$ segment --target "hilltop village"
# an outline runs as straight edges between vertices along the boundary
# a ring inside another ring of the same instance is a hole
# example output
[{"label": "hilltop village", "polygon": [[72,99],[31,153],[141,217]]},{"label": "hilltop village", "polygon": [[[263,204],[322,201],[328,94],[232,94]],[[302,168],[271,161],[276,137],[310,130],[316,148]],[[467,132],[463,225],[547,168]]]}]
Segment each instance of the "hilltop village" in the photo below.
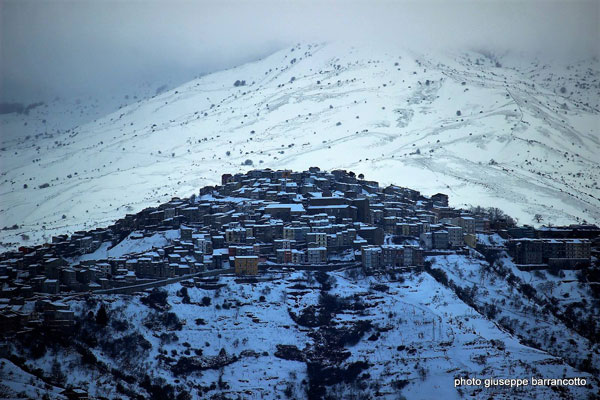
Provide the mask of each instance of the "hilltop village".
[{"label": "hilltop village", "polygon": [[[382,188],[378,183],[344,170],[324,171],[314,167],[305,172],[253,170],[245,174],[222,174],[222,185],[203,187],[198,194],[186,199],[174,198],[167,203],[126,216],[107,228],[53,237],[51,243],[35,246],[24,246],[0,256],[0,315],[5,331],[41,321],[13,310],[11,305],[23,305],[26,299],[37,299],[36,308],[45,311],[45,323],[65,327],[72,325],[73,313],[59,301],[62,296],[72,296],[93,291],[100,293],[132,293],[186,279],[227,274],[255,276],[265,269],[296,269],[329,270],[360,266],[369,274],[384,270],[399,271],[424,267],[424,256],[440,254],[468,254],[470,248],[485,252],[507,250],[521,270],[589,268],[598,258],[600,228],[592,225],[534,229],[528,226],[518,227],[512,219],[496,209],[463,210],[449,207],[448,195],[439,193],[427,198],[417,191],[392,185]],[[483,234],[497,234],[502,240],[495,244],[477,240]]]}]

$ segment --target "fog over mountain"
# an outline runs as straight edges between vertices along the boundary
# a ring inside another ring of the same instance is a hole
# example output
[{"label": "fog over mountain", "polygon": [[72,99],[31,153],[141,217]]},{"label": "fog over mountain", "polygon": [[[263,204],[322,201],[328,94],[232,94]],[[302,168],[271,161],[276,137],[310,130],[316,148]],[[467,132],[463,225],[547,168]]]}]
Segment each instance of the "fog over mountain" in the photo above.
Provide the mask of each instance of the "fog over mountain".
[{"label": "fog over mountain", "polygon": [[[0,0],[0,146],[5,180],[0,184],[12,187],[5,194],[2,222],[6,227],[21,222],[22,228],[48,219],[46,214],[24,224],[24,216],[33,216],[28,208],[14,214],[6,212],[13,200],[22,208],[26,205],[19,197],[8,199],[26,188],[17,188],[19,179],[53,180],[47,167],[40,175],[35,164],[54,154],[61,160],[71,151],[82,146],[82,136],[65,143],[57,138],[83,130],[91,141],[108,143],[116,139],[96,127],[110,122],[119,133],[139,129],[149,122],[144,114],[135,114],[127,127],[117,127],[110,113],[154,105],[163,99],[152,97],[165,93],[176,95],[201,76],[216,82],[220,94],[234,97],[239,89],[232,87],[238,73],[210,76],[235,67],[249,72],[259,65],[267,70],[291,68],[284,55],[299,44],[317,44],[345,42],[344,46],[327,48],[332,59],[321,60],[318,68],[324,71],[338,59],[350,63],[362,62],[372,81],[363,81],[361,91],[381,93],[384,76],[392,97],[384,100],[377,94],[373,100],[389,110],[404,110],[410,102],[433,101],[442,124],[424,109],[411,111],[428,116],[414,133],[418,139],[426,137],[422,127],[435,131],[462,106],[480,110],[485,100],[469,98],[466,87],[459,86],[427,96],[417,91],[420,84],[433,77],[424,68],[422,79],[415,70],[394,71],[395,56],[430,63],[429,70],[438,69],[440,82],[447,78],[461,85],[473,83],[494,91],[486,96],[513,113],[537,100],[549,110],[529,110],[542,126],[556,128],[560,147],[551,158],[539,157],[553,175],[575,174],[588,180],[582,186],[593,203],[597,195],[587,168],[581,165],[568,172],[556,158],[584,147],[574,139],[564,146],[569,136],[590,140],[592,154],[597,143],[599,95],[598,73],[599,3],[595,1],[480,1],[370,2],[364,1],[292,2],[264,1],[137,2],[108,1],[48,2]],[[502,105],[507,89],[519,87],[540,97]],[[301,97],[313,82],[296,82],[295,87],[273,87],[271,81],[259,85],[263,90],[285,93],[292,89]],[[580,218],[593,221],[597,206],[574,206],[564,221]],[[520,129],[511,121],[493,121],[482,135]],[[525,130],[520,140],[534,141],[541,134],[541,147],[551,143],[546,130]],[[292,69],[297,76],[314,77],[317,65],[303,64]],[[180,119],[181,105],[152,123],[167,124]],[[482,147],[480,162],[498,161],[497,149]],[[396,140],[413,127],[407,120],[389,132]],[[193,107],[200,107],[213,93],[193,91]],[[566,119],[555,119],[556,114],[573,113],[572,125],[559,127]],[[460,137],[478,129],[476,119],[464,125]],[[288,133],[273,131],[270,140],[283,140]],[[439,188],[418,187],[422,190],[442,190],[450,183],[441,179]],[[369,62],[387,60],[385,72]],[[290,106],[295,114],[305,112],[300,102]],[[282,50],[284,60],[264,61]],[[277,123],[273,116],[261,118],[267,126]],[[351,166],[334,158],[330,167]],[[359,129],[376,129],[382,122],[376,121]],[[464,199],[465,203],[475,204],[483,198]],[[56,163],[57,174],[68,166]],[[344,99],[350,96],[342,91],[334,94]],[[138,199],[129,199],[139,207],[145,204]],[[204,125],[195,134],[208,134]],[[348,117],[338,109],[336,119]],[[216,172],[202,178],[216,180]],[[42,199],[29,197],[35,206]],[[399,88],[391,86],[395,74]],[[27,173],[14,168],[27,165]],[[243,104],[255,113],[254,104]],[[242,139],[232,126],[229,132]],[[354,45],[360,51],[350,57]],[[459,155],[473,161],[472,154]],[[215,117],[216,126],[225,126]],[[372,55],[366,49],[379,49]],[[347,66],[349,73],[357,68]]]},{"label": "fog over mountain", "polygon": [[155,88],[165,83],[173,87],[199,75],[227,68],[260,58],[300,41],[339,40],[370,42],[387,42],[394,45],[419,49],[430,48],[485,49],[496,53],[517,52],[529,57],[540,57],[556,62],[590,57],[598,54],[599,23],[598,1],[466,1],[438,2],[305,1],[293,2],[264,1],[254,2],[225,1],[175,2],[125,2],[111,1],[47,2],[1,0],[0,5],[0,101],[32,102],[56,97],[101,96],[126,93],[145,83]]}]

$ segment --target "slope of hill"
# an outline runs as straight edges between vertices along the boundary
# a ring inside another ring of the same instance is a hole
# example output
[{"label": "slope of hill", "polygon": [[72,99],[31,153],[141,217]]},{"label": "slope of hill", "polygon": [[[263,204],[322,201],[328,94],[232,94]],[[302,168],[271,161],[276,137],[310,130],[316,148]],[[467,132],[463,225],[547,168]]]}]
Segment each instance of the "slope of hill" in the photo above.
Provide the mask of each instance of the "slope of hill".
[{"label": "slope of hill", "polygon": [[430,195],[440,190],[449,194],[452,206],[471,205],[497,206],[523,223],[533,223],[533,214],[540,214],[546,222],[560,224],[584,221],[600,223],[600,141],[598,134],[600,101],[598,61],[580,62],[562,68],[510,59],[505,67],[502,60],[484,52],[455,55],[428,55],[338,44],[311,44],[285,49],[259,61],[199,78],[149,99],[128,105],[105,117],[70,130],[8,142],[0,152],[2,171],[0,186],[0,227],[11,227],[0,234],[4,248],[21,243],[38,243],[49,235],[102,225],[127,213],[169,198],[172,194],[188,196],[200,187],[218,182],[221,174],[259,167],[305,169],[315,163],[327,169],[345,168],[385,184],[393,181]]},{"label": "slope of hill", "polygon": [[[413,273],[394,276],[366,277],[357,269],[327,273],[319,272],[265,273],[256,283],[240,282],[233,276],[224,276],[204,288],[170,285],[163,291],[134,296],[92,295],[84,299],[65,300],[76,312],[77,324],[68,340],[36,336],[8,346],[13,354],[25,360],[21,367],[56,385],[82,387],[93,396],[135,398],[172,398],[182,392],[190,395],[175,398],[369,398],[398,399],[402,395],[412,399],[480,397],[503,399],[515,398],[586,399],[598,390],[597,378],[573,368],[562,359],[520,343],[518,339],[464,303],[427,273]],[[60,398],[52,386],[45,387],[6,361],[3,370],[15,370],[0,387],[9,397],[21,391],[35,398],[49,392],[49,398]],[[521,379],[576,377],[586,379],[586,386],[542,386],[512,387],[495,384],[485,388],[485,378]],[[481,379],[482,384],[454,386],[456,377]],[[531,321],[534,315],[524,307],[518,319],[524,323]],[[107,311],[107,324],[96,318],[102,305]],[[473,262],[464,256],[452,261],[468,263]]]}]

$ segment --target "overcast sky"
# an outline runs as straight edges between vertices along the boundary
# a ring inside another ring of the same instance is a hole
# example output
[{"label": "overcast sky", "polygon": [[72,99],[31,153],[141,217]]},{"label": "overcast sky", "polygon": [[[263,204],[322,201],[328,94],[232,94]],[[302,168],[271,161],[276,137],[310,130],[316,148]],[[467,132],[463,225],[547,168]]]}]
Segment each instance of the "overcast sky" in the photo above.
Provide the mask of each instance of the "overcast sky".
[{"label": "overcast sky", "polygon": [[60,96],[98,94],[117,88],[135,87],[147,81],[158,86],[165,81],[182,82],[200,74],[237,65],[260,57],[295,42],[320,40],[386,41],[396,45],[415,48],[427,47],[486,48],[498,52],[509,50],[539,54],[560,60],[598,56],[600,39],[600,1],[499,1],[373,1],[207,1],[187,2],[165,1],[54,1],[0,0],[0,100],[22,100]]}]

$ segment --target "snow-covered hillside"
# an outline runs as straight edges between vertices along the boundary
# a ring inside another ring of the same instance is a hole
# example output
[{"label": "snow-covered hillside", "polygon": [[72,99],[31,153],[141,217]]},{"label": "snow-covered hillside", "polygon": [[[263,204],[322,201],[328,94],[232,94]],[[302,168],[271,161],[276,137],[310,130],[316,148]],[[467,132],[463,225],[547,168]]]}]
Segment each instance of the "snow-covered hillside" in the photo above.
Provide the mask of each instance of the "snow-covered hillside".
[{"label": "snow-covered hillside", "polygon": [[[184,391],[190,395],[176,398],[344,398],[421,399],[479,397],[501,399],[521,398],[584,399],[598,391],[598,378],[570,366],[565,360],[523,344],[514,336],[463,302],[449,289],[424,272],[366,277],[357,269],[329,273],[302,271],[265,273],[257,282],[248,283],[227,275],[193,288],[177,283],[153,293],[131,296],[91,296],[67,301],[77,315],[77,326],[67,341],[41,337],[24,345],[11,343],[8,347],[25,361],[20,366],[61,385],[84,388],[92,396],[119,397],[170,398]],[[532,386],[516,388],[499,385],[454,386],[456,377],[516,379],[578,377],[587,380],[587,386]],[[0,387],[9,396],[20,391],[34,397],[44,395],[44,387],[7,361],[0,359],[0,368],[14,371]],[[108,320],[102,324],[97,316],[104,306]],[[525,309],[519,319],[525,323],[530,321],[531,315]],[[50,398],[60,398],[50,385],[47,391]],[[469,263],[467,257],[454,260]]]},{"label": "snow-covered hillside", "polygon": [[259,61],[202,77],[149,99],[131,104],[105,117],[70,130],[8,142],[0,152],[2,171],[0,186],[0,228],[18,226],[0,233],[5,248],[22,243],[37,243],[50,235],[98,226],[176,195],[189,196],[203,186],[218,182],[222,173],[264,167],[303,170],[314,164],[326,169],[345,168],[385,184],[392,182],[423,191],[427,196],[440,191],[450,194],[451,206],[478,205],[499,207],[523,223],[533,223],[533,214],[540,213],[546,222],[560,224],[581,221],[600,223],[600,142],[599,133],[600,115],[599,70],[597,61],[581,62],[566,66],[552,66],[508,56],[498,58],[485,52],[444,55],[335,44],[302,45],[280,51]]}]

